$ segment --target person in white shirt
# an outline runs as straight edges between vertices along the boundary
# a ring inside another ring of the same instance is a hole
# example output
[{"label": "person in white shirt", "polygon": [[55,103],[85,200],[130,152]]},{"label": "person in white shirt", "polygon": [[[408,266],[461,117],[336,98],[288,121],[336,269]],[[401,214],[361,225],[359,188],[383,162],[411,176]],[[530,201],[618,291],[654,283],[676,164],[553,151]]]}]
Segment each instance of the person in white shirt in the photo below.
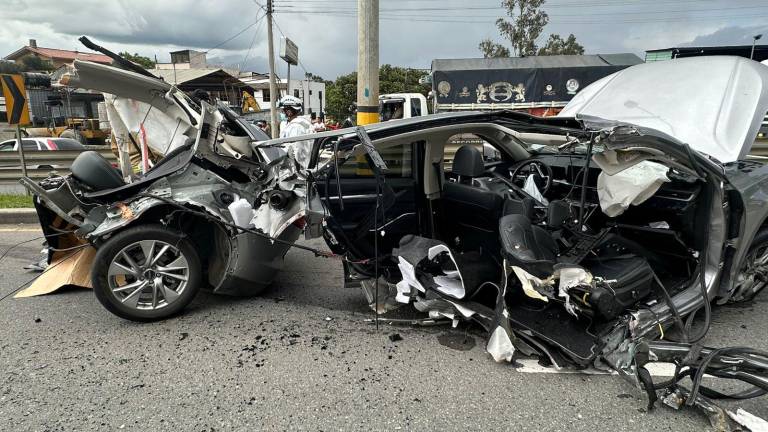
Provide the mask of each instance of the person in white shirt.
[{"label": "person in white shirt", "polygon": [[[300,99],[292,96],[285,96],[279,101],[279,105],[283,112],[285,118],[280,125],[280,138],[294,137],[309,134],[313,132],[312,125],[308,119],[299,115],[302,110],[302,103]],[[312,144],[312,140],[292,142],[289,148],[293,151],[294,159],[305,168],[308,166]]]},{"label": "person in white shirt", "polygon": [[315,113],[311,113],[311,118],[312,128],[314,132],[322,132],[326,130],[326,126],[322,115],[319,117]]}]

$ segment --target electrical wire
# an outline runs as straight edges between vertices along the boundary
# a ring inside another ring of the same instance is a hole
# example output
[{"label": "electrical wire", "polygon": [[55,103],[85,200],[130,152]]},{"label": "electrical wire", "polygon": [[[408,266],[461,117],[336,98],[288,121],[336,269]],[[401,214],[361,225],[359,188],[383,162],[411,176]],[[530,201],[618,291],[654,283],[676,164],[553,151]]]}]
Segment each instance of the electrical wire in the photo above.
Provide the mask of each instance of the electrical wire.
[{"label": "electrical wire", "polygon": [[225,40],[214,46],[204,51],[194,55],[190,57],[190,60],[209,53],[214,50],[222,46],[236,38],[261,21],[266,15],[266,13],[259,18],[249,24],[244,28],[239,31]]},{"label": "electrical wire", "polygon": [[[244,68],[246,64],[256,40],[256,39],[260,32],[262,27],[261,25],[257,25],[255,29],[253,37],[250,44],[247,52],[244,58],[242,64]],[[264,20],[263,22],[258,16],[259,14],[257,11],[257,21],[261,21],[260,24],[263,24]]]},{"label": "electrical wire", "polygon": [[72,234],[75,232],[73,231],[64,231],[54,234],[49,234],[22,241],[15,244],[11,246],[3,252],[0,256],[0,263],[4,259],[9,252],[19,246],[35,241],[46,239],[46,240],[51,237],[58,237],[63,235]]}]

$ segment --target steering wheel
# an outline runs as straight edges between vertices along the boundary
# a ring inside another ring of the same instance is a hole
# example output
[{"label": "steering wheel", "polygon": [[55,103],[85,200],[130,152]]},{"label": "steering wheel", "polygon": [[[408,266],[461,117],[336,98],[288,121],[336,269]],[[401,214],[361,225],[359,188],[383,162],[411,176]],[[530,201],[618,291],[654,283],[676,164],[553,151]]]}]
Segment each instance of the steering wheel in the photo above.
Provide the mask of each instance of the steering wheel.
[{"label": "steering wheel", "polygon": [[515,167],[515,169],[511,171],[511,181],[517,185],[518,181],[521,188],[526,179],[532,174],[535,183],[542,195],[546,194],[549,190],[551,188],[553,177],[552,169],[546,164],[537,160],[529,160],[523,162]]}]

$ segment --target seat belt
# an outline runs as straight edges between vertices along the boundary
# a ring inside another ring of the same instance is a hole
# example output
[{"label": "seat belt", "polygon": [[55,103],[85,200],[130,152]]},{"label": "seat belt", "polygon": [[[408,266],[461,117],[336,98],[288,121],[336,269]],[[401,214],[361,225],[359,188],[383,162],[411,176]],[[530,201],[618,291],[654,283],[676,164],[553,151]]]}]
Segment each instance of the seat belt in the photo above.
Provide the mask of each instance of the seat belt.
[{"label": "seat belt", "polygon": [[443,185],[441,172],[440,167],[440,163],[439,161],[437,162],[433,162],[432,164],[435,169],[435,173],[437,177],[437,181],[441,196],[442,196]]},{"label": "seat belt", "polygon": [[[435,224],[434,211],[432,205],[432,199],[428,200],[429,208],[429,217],[431,236],[432,238],[436,238],[436,229]],[[431,163],[435,170],[436,178],[440,192],[440,196],[442,199],[443,186],[442,177],[440,167],[440,161]]]}]

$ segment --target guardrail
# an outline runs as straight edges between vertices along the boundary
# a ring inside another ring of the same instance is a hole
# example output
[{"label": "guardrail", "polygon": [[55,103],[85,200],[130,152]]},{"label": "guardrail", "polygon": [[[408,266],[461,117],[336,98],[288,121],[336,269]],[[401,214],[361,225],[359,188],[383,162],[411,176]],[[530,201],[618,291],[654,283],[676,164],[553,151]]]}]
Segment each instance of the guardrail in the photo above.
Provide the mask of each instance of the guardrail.
[{"label": "guardrail", "polygon": [[752,148],[748,154],[755,156],[768,157],[768,138],[763,140],[758,140],[753,144]]},{"label": "guardrail", "polygon": [[[27,170],[27,176],[33,179],[42,179],[48,177],[52,170],[61,175],[68,174],[73,161],[82,151],[57,150],[51,151],[25,151],[24,154]],[[14,151],[0,152],[0,185],[8,185],[17,184],[22,175],[21,162],[18,152]],[[98,152],[107,159],[110,163],[117,163],[117,158],[108,147],[91,147],[87,146],[87,150],[93,150]]]}]

